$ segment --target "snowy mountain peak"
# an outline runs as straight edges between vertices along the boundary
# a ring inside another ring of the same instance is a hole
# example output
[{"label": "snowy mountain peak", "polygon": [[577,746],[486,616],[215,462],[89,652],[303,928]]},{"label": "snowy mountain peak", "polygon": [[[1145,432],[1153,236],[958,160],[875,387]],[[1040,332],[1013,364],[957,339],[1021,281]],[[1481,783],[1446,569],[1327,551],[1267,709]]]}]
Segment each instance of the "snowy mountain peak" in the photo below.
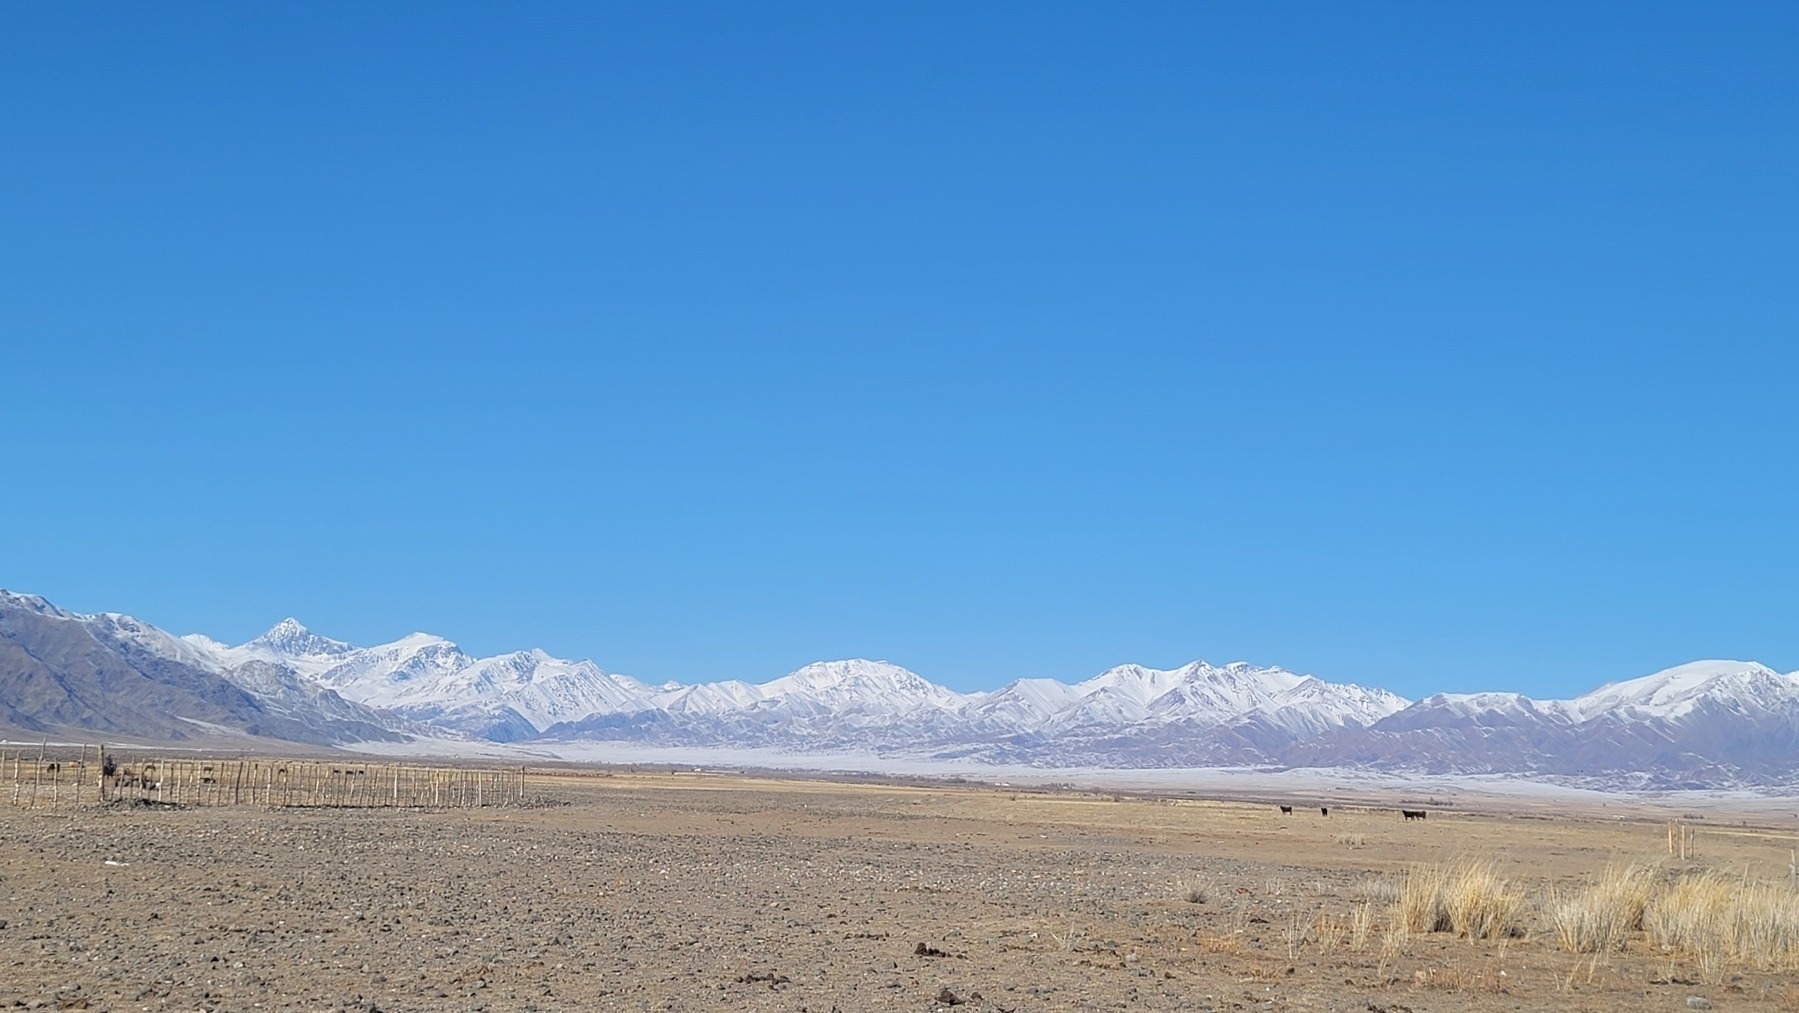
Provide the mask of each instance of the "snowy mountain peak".
[{"label": "snowy mountain peak", "polygon": [[53,604],[43,597],[36,595],[16,593],[0,589],[0,606],[16,609],[60,619],[73,619],[78,620],[88,618],[83,615],[66,610]]},{"label": "snowy mountain peak", "polygon": [[1141,706],[1148,706],[1171,694],[1178,694],[1184,700],[1209,700],[1221,707],[1244,709],[1296,688],[1307,679],[1277,667],[1261,668],[1238,661],[1219,668],[1200,660],[1172,670],[1159,670],[1132,664],[1113,668],[1075,686],[1085,695],[1104,693]]},{"label": "snowy mountain peak", "polygon": [[282,620],[261,635],[242,646],[277,656],[309,657],[346,655],[356,650],[353,645],[314,634],[294,618],[289,617]]},{"label": "snowy mountain peak", "polygon": [[1686,714],[1704,702],[1741,705],[1758,703],[1771,694],[1782,695],[1793,689],[1794,680],[1758,663],[1729,660],[1705,660],[1677,666],[1635,679],[1607,684],[1572,701],[1572,706],[1583,716],[1592,716],[1602,712],[1627,710],[1640,715],[1667,718]]},{"label": "snowy mountain peak", "polygon": [[924,705],[951,708],[966,702],[964,697],[929,681],[902,667],[888,662],[863,659],[848,659],[809,664],[789,674],[757,687],[761,698],[771,700],[804,700],[824,706],[834,706],[850,701],[867,707],[886,708]]},{"label": "snowy mountain peak", "polygon": [[817,662],[806,665],[787,675],[771,681],[768,686],[823,688],[839,686],[852,682],[859,683],[906,685],[925,684],[925,680],[903,667],[884,661],[873,661],[865,659],[845,659],[847,660]]},{"label": "snowy mountain peak", "polygon": [[423,632],[413,632],[388,645],[383,646],[399,649],[412,650],[418,650],[440,648],[448,648],[454,650],[459,650],[456,644],[443,637]]}]

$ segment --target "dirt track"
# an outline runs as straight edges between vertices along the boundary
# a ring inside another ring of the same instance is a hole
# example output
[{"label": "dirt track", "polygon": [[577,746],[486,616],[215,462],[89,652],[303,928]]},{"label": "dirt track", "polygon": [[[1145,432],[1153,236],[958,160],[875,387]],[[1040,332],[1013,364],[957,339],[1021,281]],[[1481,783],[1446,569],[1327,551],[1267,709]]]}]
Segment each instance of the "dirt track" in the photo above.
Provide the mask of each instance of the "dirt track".
[{"label": "dirt track", "polygon": [[[0,809],[0,1004],[82,1009],[683,1010],[1030,1010],[1315,1008],[1348,1010],[1685,1009],[1688,996],[1705,995],[1719,1010],[1792,1008],[1799,980],[1751,969],[1706,985],[1677,960],[1640,950],[1596,961],[1561,953],[1534,911],[1528,936],[1493,944],[1418,935],[1399,954],[1318,937],[1317,916],[1340,919],[1387,874],[1413,863],[1478,854],[1532,887],[1571,882],[1614,859],[1663,858],[1665,833],[1655,824],[1437,814],[1410,824],[1388,809],[1278,814],[1270,807],[949,788],[906,788],[664,775],[557,779],[533,790],[552,805],[525,809],[443,811],[88,808],[58,814]],[[1789,837],[1745,829],[1706,832],[1700,861],[1784,876]]]}]

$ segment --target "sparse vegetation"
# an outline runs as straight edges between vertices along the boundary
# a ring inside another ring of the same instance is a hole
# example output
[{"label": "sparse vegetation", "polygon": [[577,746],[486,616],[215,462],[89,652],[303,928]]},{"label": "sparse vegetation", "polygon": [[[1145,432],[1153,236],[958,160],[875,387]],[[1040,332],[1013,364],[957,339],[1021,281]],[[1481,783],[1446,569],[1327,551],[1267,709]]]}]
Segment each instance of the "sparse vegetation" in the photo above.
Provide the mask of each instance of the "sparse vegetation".
[{"label": "sparse vegetation", "polygon": [[1367,876],[1350,887],[1349,894],[1351,899],[1385,905],[1389,905],[1399,900],[1401,890],[1399,882],[1388,876]]},{"label": "sparse vegetation", "polygon": [[1400,889],[1395,920],[1407,933],[1452,932],[1472,940],[1495,938],[1515,932],[1517,917],[1524,904],[1524,894],[1511,883],[1495,874],[1490,864],[1470,860],[1453,865],[1429,864],[1412,867]]},{"label": "sparse vegetation", "polygon": [[1414,972],[1412,982],[1415,987],[1458,993],[1475,993],[1496,994],[1506,992],[1504,971],[1490,967],[1468,967],[1458,961],[1447,966],[1428,968]]},{"label": "sparse vegetation", "polygon": [[1560,947],[1572,953],[1602,953],[1624,950],[1633,933],[1643,930],[1644,914],[1658,886],[1654,869],[1639,865],[1614,866],[1607,868],[1594,883],[1572,894],[1562,895],[1552,891],[1547,904]]},{"label": "sparse vegetation", "polygon": [[1364,900],[1352,909],[1349,925],[1349,943],[1352,950],[1359,953],[1365,950],[1374,925],[1374,906],[1372,902]]},{"label": "sparse vegetation", "polygon": [[1176,893],[1186,902],[1192,904],[1205,904],[1211,896],[1213,884],[1212,877],[1202,875],[1178,880],[1176,886]]},{"label": "sparse vegetation", "polygon": [[1310,935],[1321,953],[1329,953],[1341,946],[1350,929],[1347,918],[1331,916],[1328,911],[1321,910],[1317,915],[1310,930]]},{"label": "sparse vegetation", "polygon": [[1395,915],[1392,924],[1402,927],[1406,934],[1449,931],[1452,926],[1446,902],[1450,871],[1447,866],[1438,864],[1416,865],[1410,870],[1400,887],[1397,899],[1393,902]]},{"label": "sparse vegetation", "polygon": [[1647,903],[1642,921],[1652,944],[1691,956],[1705,979],[1717,981],[1727,965],[1738,963],[1770,970],[1799,970],[1799,897],[1785,884],[1725,875],[1714,870],[1682,877],[1658,893]]},{"label": "sparse vegetation", "polygon": [[[726,896],[733,922],[772,936],[806,924],[774,961],[728,966],[717,984],[815,991],[835,1000],[889,980],[907,983],[927,964],[952,972],[963,957],[1001,969],[1022,987],[1088,990],[1105,981],[1116,1004],[1164,1010],[1244,984],[1296,1007],[1329,1008],[1350,992],[1355,1007],[1400,1008],[1498,995],[1521,1008],[1603,1009],[1703,992],[1765,1010],[1799,1003],[1799,889],[1741,870],[1782,868],[1788,859],[1787,835],[1751,827],[1718,839],[1705,864],[1731,863],[1734,874],[1646,862],[1603,867],[1593,854],[1653,855],[1661,849],[1659,824],[1491,820],[1453,838],[1461,857],[1443,860],[1438,837],[1400,836],[1352,815],[1299,832],[1282,822],[1277,836],[1232,835],[1234,811],[1157,807],[1128,834],[1086,802],[994,816],[993,794],[973,790],[895,795],[859,785],[798,790],[749,782],[699,797],[674,776],[631,775],[643,790],[572,780],[553,789],[580,809],[578,819],[547,809],[541,819],[484,823],[485,836],[436,811],[347,810],[332,814],[383,843],[372,872],[360,872],[336,842],[323,865],[315,850],[337,840],[318,813],[77,810],[85,832],[67,836],[27,810],[0,813],[13,843],[0,856],[34,873],[7,879],[22,898],[14,924],[35,932],[58,932],[29,911],[93,897],[90,881],[21,842],[55,840],[122,882],[133,854],[171,849],[183,832],[276,834],[295,845],[284,859],[291,884],[236,893],[235,902],[276,921],[276,938],[308,960],[329,956],[324,939],[282,929],[294,898],[348,906],[343,938],[372,952],[389,941],[353,918],[368,901],[337,886],[345,867],[355,885],[414,870],[417,853],[465,878],[497,857],[523,862],[563,911],[594,910],[595,920],[551,933],[579,941],[646,922],[679,929],[701,978],[739,949],[731,932],[717,933],[697,897]],[[493,916],[495,891],[478,905],[447,889],[424,896],[374,891],[382,924],[398,925],[420,903],[439,927],[452,916],[487,933],[525,931]],[[174,903],[220,885],[205,865],[180,869],[174,886],[153,876],[145,896],[202,928],[212,913]],[[0,1005],[62,964],[48,951],[0,980]],[[251,951],[220,954],[304,993],[315,981]],[[825,812],[821,843],[796,858],[787,831],[794,812]],[[873,971],[843,987],[802,972],[856,952]],[[430,1003],[474,984],[434,977],[399,986]],[[599,849],[574,829],[600,823],[628,828],[619,842]],[[544,985],[578,988],[559,955],[537,971]],[[875,821],[902,803],[956,819]],[[945,902],[958,896],[997,898],[998,917]],[[693,841],[662,836],[669,825],[701,829]],[[114,920],[140,902],[106,900]],[[349,963],[328,981],[361,984]],[[935,979],[918,984],[922,1003],[944,985]],[[1363,832],[1378,847],[1346,855]],[[537,851],[558,857],[540,871],[530,863]],[[674,873],[683,866],[701,878],[683,884]],[[838,834],[872,825],[866,840]]]},{"label": "sparse vegetation", "polygon": [[1222,933],[1203,930],[1196,934],[1193,941],[1196,949],[1203,953],[1224,954],[1242,954],[1245,949],[1243,937],[1235,933]]}]

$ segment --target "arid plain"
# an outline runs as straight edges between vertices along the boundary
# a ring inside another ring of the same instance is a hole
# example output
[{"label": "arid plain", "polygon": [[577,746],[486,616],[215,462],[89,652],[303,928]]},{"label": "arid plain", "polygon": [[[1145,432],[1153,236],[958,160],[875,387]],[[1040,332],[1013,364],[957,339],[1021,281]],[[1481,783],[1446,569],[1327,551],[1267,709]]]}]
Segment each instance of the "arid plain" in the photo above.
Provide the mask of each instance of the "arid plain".
[{"label": "arid plain", "polygon": [[[898,785],[661,772],[584,772],[533,776],[527,805],[473,809],[284,809],[245,805],[205,808],[90,803],[54,811],[0,808],[0,1007],[106,1010],[787,1010],[1225,1010],[1799,1009],[1799,980],[1790,962],[1671,947],[1633,921],[1621,944],[1576,953],[1556,915],[1606,871],[1635,863],[1658,882],[1702,874],[1786,887],[1799,826],[1706,813],[1692,858],[1671,857],[1660,818],[1620,818],[1602,811],[1432,809],[1424,821],[1404,821],[1394,805],[1334,807],[1327,818],[1306,798],[1223,801],[955,785]],[[1407,926],[1393,916],[1420,869],[1478,870],[1506,896],[1489,939]]]}]

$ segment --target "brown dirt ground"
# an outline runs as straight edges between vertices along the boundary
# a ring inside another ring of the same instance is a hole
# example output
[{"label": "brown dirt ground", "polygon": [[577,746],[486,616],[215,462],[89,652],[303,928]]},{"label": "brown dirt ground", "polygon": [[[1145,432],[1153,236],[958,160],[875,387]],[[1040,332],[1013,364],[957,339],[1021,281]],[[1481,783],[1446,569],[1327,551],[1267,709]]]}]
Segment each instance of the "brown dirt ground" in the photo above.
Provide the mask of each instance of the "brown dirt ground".
[{"label": "brown dirt ground", "polygon": [[[1684,1009],[1693,995],[1721,1010],[1799,1009],[1799,976],[1743,966],[1703,983],[1696,968],[1636,941],[1627,953],[1593,959],[1560,952],[1541,909],[1526,911],[1523,938],[1474,943],[1444,934],[1412,937],[1401,953],[1383,955],[1379,931],[1362,952],[1312,939],[1318,914],[1343,919],[1378,879],[1418,862],[1483,857],[1539,897],[1621,860],[1668,861],[1662,824],[1592,817],[1434,812],[1425,823],[1403,822],[1394,809],[1307,809],[1282,817],[1269,805],[965,787],[911,787],[663,773],[544,777],[533,787],[539,807],[474,810],[305,810],[85,807],[56,813],[0,808],[0,1006],[104,1010],[762,1010],[818,1013],[872,1010],[1345,1010]],[[1793,832],[1708,824],[1693,864],[1785,878]]]}]

